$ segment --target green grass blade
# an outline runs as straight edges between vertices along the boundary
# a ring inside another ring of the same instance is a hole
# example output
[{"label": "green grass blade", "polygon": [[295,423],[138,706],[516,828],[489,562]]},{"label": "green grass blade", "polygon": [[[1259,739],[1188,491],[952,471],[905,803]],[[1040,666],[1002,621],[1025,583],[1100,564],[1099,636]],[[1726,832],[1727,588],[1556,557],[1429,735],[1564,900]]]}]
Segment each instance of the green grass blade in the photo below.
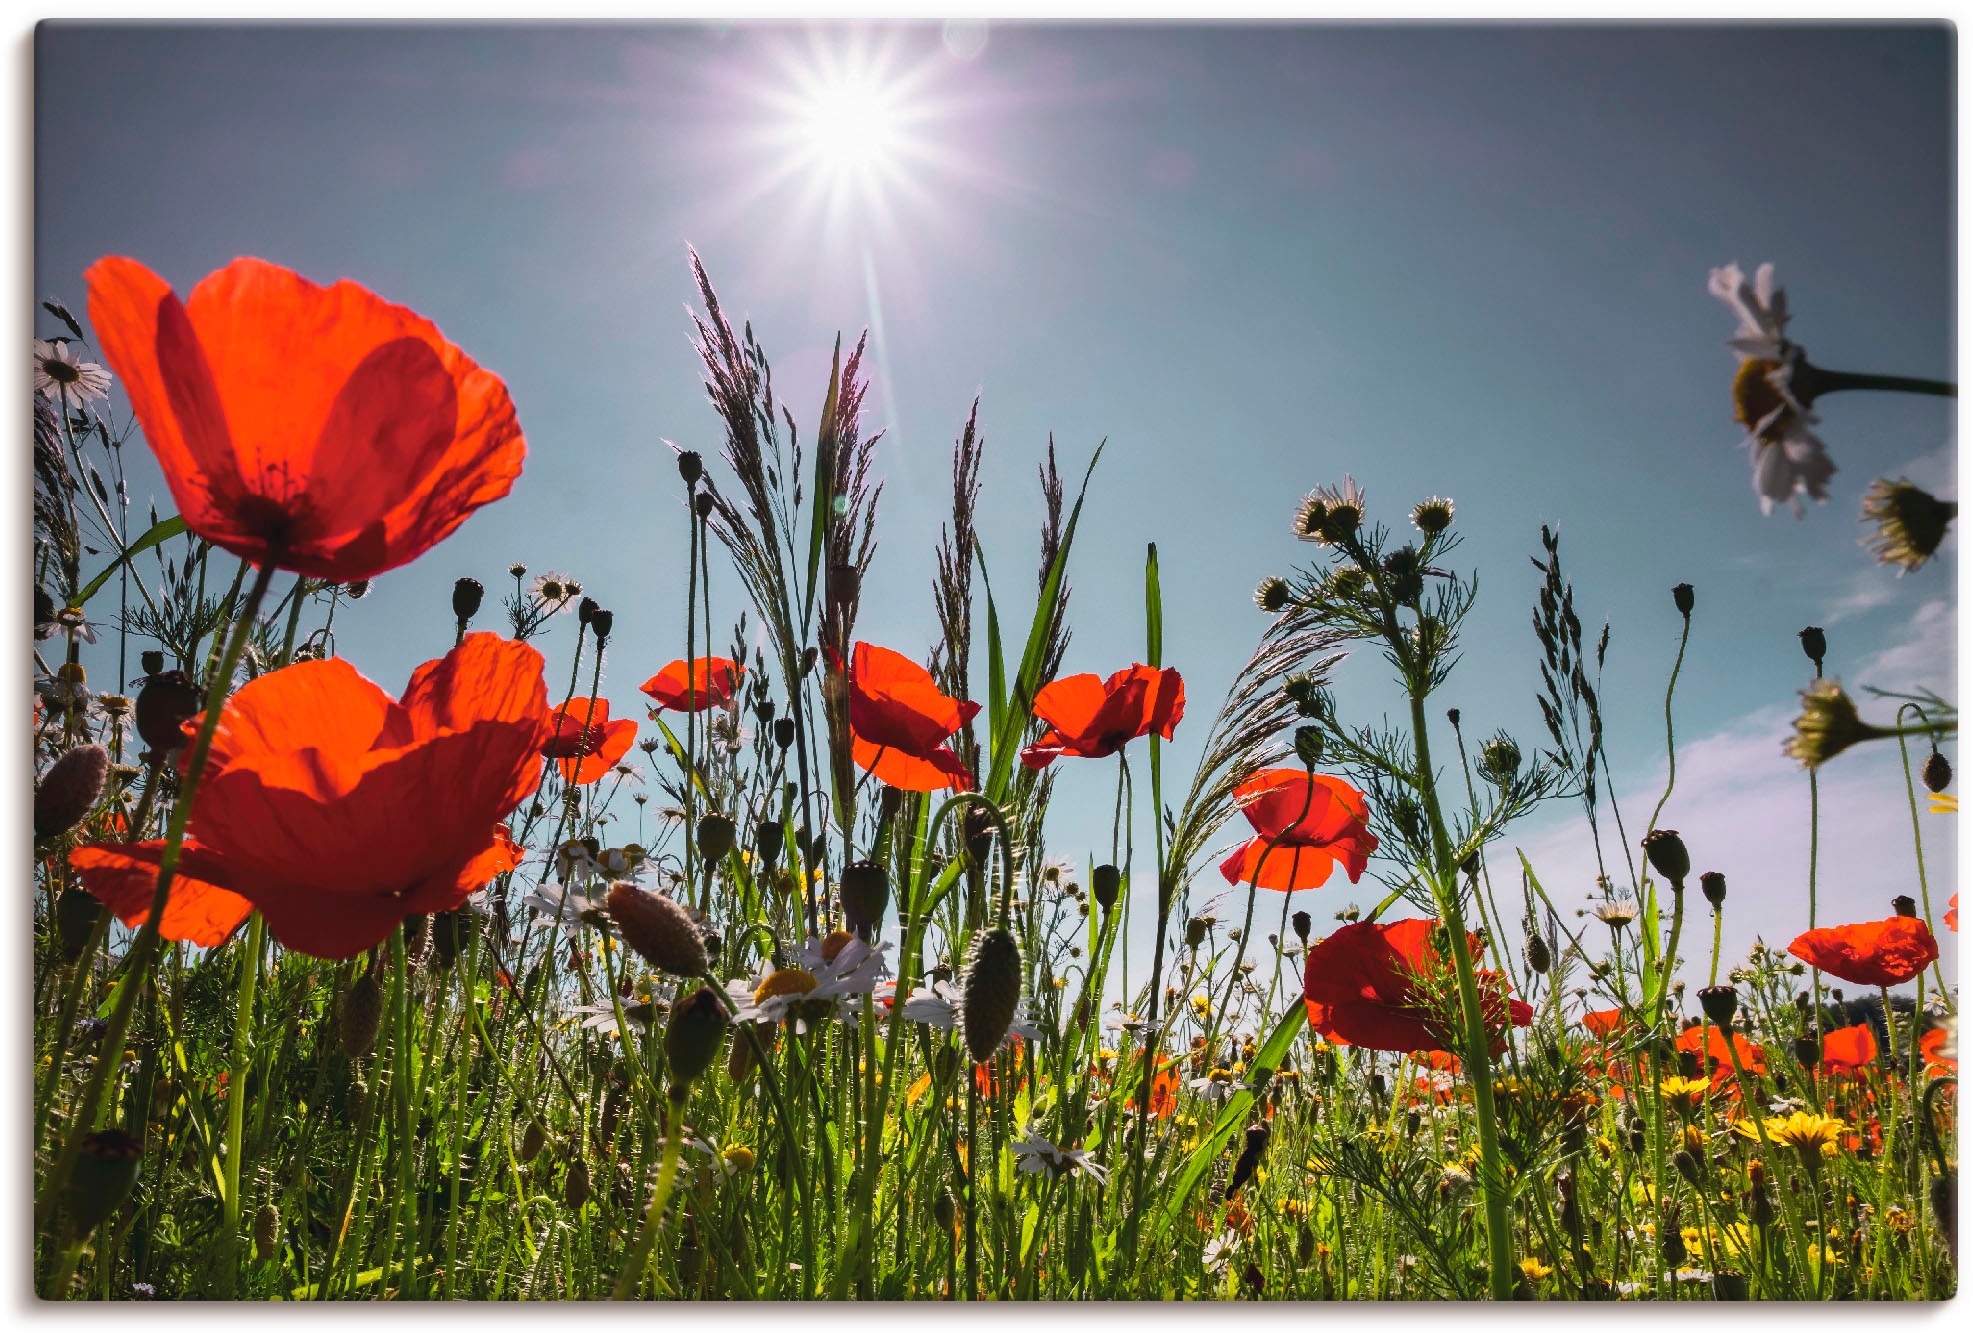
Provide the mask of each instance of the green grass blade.
[{"label": "green grass blade", "polygon": [[186,524],[182,516],[175,516],[160,521],[141,536],[69,600],[69,608],[80,608],[90,600],[107,582],[113,574],[133,557],[185,532]]}]

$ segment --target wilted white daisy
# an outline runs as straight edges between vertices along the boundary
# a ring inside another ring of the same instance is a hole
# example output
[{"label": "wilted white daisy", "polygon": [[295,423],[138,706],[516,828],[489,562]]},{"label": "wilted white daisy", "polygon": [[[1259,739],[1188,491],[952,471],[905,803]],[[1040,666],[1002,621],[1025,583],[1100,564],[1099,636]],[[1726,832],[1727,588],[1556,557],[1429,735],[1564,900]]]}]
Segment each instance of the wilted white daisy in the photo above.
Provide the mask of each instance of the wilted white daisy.
[{"label": "wilted white daisy", "polygon": [[33,344],[33,377],[35,394],[56,401],[66,400],[69,405],[80,405],[96,400],[106,399],[112,379],[110,372],[98,363],[79,360],[71,344],[65,340],[47,341],[36,339]]},{"label": "wilted white daisy", "polygon": [[544,572],[533,579],[528,590],[531,597],[558,614],[574,608],[583,591],[582,585],[572,577],[553,572]]},{"label": "wilted white daisy", "polygon": [[1093,1159],[1085,1149],[1073,1146],[1062,1148],[1043,1138],[1035,1128],[1030,1126],[1025,1137],[1011,1145],[1019,1171],[1032,1174],[1047,1174],[1053,1178],[1076,1174],[1084,1175],[1101,1185],[1107,1178],[1108,1170]]},{"label": "wilted white daisy", "polygon": [[1707,290],[1734,311],[1738,322],[1735,335],[1726,345],[1743,359],[1733,385],[1735,417],[1748,432],[1742,443],[1751,453],[1754,486],[1765,514],[1777,503],[1790,502],[1800,516],[1803,496],[1826,501],[1828,483],[1836,469],[1822,441],[1808,428],[1818,420],[1794,391],[1794,376],[1805,361],[1802,350],[1786,337],[1788,315],[1785,294],[1773,281],[1773,264],[1761,264],[1751,285],[1736,264],[1710,271]]},{"label": "wilted white daisy", "polygon": [[37,638],[48,637],[59,634],[73,642],[77,640],[93,644],[98,641],[94,626],[86,619],[82,610],[74,607],[64,607],[56,611],[49,634],[37,634]]}]

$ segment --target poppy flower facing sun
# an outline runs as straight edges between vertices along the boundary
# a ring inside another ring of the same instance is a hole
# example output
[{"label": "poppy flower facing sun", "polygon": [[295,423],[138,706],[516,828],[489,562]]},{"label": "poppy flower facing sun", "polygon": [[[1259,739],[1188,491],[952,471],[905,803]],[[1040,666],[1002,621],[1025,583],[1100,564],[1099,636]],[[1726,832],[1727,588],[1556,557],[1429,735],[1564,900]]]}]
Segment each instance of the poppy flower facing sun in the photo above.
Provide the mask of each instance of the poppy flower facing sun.
[{"label": "poppy flower facing sun", "polygon": [[[1311,1028],[1333,1042],[1396,1052],[1450,1050],[1460,1042],[1457,991],[1452,961],[1434,950],[1430,936],[1439,923],[1429,919],[1409,919],[1386,924],[1366,920],[1346,925],[1310,949],[1307,959],[1304,996]],[[1531,1006],[1507,996],[1504,983],[1497,973],[1479,972],[1478,979],[1494,1054],[1505,1049],[1504,1025],[1527,1026],[1534,1020]],[[1478,938],[1469,934],[1469,949],[1478,954]]]},{"label": "poppy flower facing sun", "polygon": [[1221,874],[1232,884],[1256,883],[1261,887],[1287,892],[1318,887],[1326,882],[1334,865],[1342,865],[1352,883],[1358,882],[1379,842],[1367,829],[1368,807],[1363,795],[1343,780],[1293,767],[1262,771],[1236,788],[1233,797],[1257,835],[1220,864]]},{"label": "poppy flower facing sun", "polygon": [[1133,739],[1154,733],[1168,741],[1184,713],[1185,699],[1182,679],[1177,671],[1134,664],[1104,680],[1091,673],[1060,678],[1042,687],[1035,696],[1032,713],[1051,728],[1021,752],[1022,764],[1038,771],[1062,756],[1101,758],[1113,755]]},{"label": "poppy flower facing sun", "polygon": [[1789,945],[1789,953],[1822,971],[1858,986],[1894,987],[1911,980],[1939,957],[1938,945],[1925,923],[1921,919],[1895,916],[1886,920],[1815,929],[1801,934]]},{"label": "poppy flower facing sun", "polygon": [[889,786],[907,791],[972,790],[974,779],[945,741],[978,715],[980,704],[946,697],[926,669],[893,650],[862,642],[854,645],[848,678],[848,715],[856,765]]},{"label": "poppy flower facing sun", "polygon": [[[323,958],[348,958],[383,941],[405,916],[451,910],[497,875],[518,866],[521,852],[500,825],[539,785],[539,750],[549,717],[541,657],[531,646],[475,632],[444,658],[419,667],[396,702],[340,658],[301,663],[267,674],[244,686],[226,702],[189,823],[189,838],[160,929],[167,937],[217,943],[254,907],[284,947]],[[87,888],[128,925],[138,924],[149,909],[164,843],[153,841],[79,848],[70,858]]]},{"label": "poppy flower facing sun", "polygon": [[661,708],[683,712],[697,712],[709,707],[724,707],[731,699],[746,669],[732,660],[721,657],[703,657],[691,660],[688,684],[688,662],[683,658],[669,663],[640,687],[641,691],[656,701]]},{"label": "poppy flower facing sun", "polygon": [[1878,1058],[1878,1047],[1872,1030],[1868,1022],[1824,1033],[1821,1064],[1825,1072],[1833,1074],[1851,1074],[1870,1067]]},{"label": "poppy flower facing sun", "polygon": [[586,785],[599,779],[621,760],[635,741],[638,726],[633,719],[610,721],[608,699],[577,698],[552,712],[540,752],[543,757],[556,760],[564,780],[572,785]]},{"label": "poppy flower facing sun", "polygon": [[120,377],[185,523],[198,536],[253,562],[343,583],[372,577],[411,561],[451,533],[477,508],[509,493],[527,451],[504,383],[449,343],[429,321],[346,280],[325,288],[261,259],[241,258],[202,279],[183,303],[164,280],[134,259],[109,256],[88,270],[89,310],[106,357]]}]

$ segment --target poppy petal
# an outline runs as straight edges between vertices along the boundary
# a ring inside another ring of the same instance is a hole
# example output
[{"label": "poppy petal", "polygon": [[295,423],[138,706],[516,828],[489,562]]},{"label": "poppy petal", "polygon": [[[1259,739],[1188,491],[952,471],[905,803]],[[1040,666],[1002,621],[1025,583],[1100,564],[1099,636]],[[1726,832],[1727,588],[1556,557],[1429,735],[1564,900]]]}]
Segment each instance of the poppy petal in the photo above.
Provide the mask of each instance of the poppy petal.
[{"label": "poppy petal", "polygon": [[853,739],[853,758],[859,767],[887,785],[904,791],[925,792],[944,790],[968,791],[973,789],[973,779],[957,755],[949,747],[940,746],[921,756],[876,744],[856,735]]},{"label": "poppy petal", "polygon": [[[161,938],[211,948],[224,943],[249,916],[253,903],[223,886],[229,875],[222,860],[207,850],[188,844],[183,849],[159,928]],[[75,848],[69,861],[81,876],[84,888],[105,904],[123,925],[137,928],[148,919],[165,842],[151,841],[134,844],[108,844]]]}]

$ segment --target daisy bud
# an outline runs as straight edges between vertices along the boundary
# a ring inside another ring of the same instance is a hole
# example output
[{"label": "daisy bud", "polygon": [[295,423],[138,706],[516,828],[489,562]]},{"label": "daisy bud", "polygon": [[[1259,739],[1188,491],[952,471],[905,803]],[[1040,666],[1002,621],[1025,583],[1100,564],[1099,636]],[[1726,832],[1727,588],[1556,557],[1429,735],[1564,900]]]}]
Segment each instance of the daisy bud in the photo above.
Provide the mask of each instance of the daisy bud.
[{"label": "daisy bud", "polygon": [[36,788],[34,796],[34,833],[37,841],[58,836],[78,824],[99,801],[105,788],[109,769],[109,753],[102,745],[84,745],[69,751],[52,765]]},{"label": "daisy bud", "polygon": [[1015,1017],[1021,994],[1021,955],[1013,935],[1003,927],[981,931],[974,944],[961,984],[960,1028],[968,1052],[976,1063],[988,1061],[1003,1041]]},{"label": "daisy bud", "polygon": [[714,498],[710,491],[698,493],[694,503],[694,511],[699,519],[706,520],[714,509]]},{"label": "daisy bud", "polygon": [[203,702],[191,675],[181,670],[163,671],[160,659],[160,670],[150,673],[136,700],[136,725],[141,738],[158,756],[167,754],[185,744],[182,725],[199,714]]},{"label": "daisy bud", "polygon": [[701,455],[697,451],[688,450],[680,452],[677,458],[677,464],[680,475],[688,487],[695,486],[703,474],[703,464]]},{"label": "daisy bud", "polygon": [[1921,776],[1924,784],[1930,793],[1937,794],[1941,792],[1950,784],[1952,777],[1952,766],[1939,751],[1933,750],[1923,766]]},{"label": "daisy bud", "polygon": [[1269,614],[1275,614],[1285,610],[1291,598],[1291,590],[1285,580],[1277,576],[1268,576],[1259,583],[1254,594],[1254,601],[1258,608]]},{"label": "daisy bud", "polygon": [[1118,898],[1120,889],[1120,870],[1114,865],[1105,863],[1094,868],[1091,884],[1091,896],[1105,913],[1113,908]]},{"label": "daisy bud", "polygon": [[1805,655],[1813,662],[1818,678],[1822,673],[1824,660],[1827,653],[1826,637],[1822,628],[1810,625],[1797,634]]},{"label": "daisy bud", "polygon": [[1730,985],[1704,987],[1697,993],[1702,1011],[1714,1025],[1724,1030],[1731,1028],[1737,1011],[1737,990]]},{"label": "daisy bud", "polygon": [[383,1007],[381,987],[373,970],[366,970],[345,995],[338,1025],[337,1040],[339,1049],[349,1058],[360,1058],[370,1051],[380,1030]]},{"label": "daisy bud", "polygon": [[1914,919],[1917,915],[1917,902],[1909,895],[1898,895],[1891,900],[1895,916]]},{"label": "daisy bud", "polygon": [[1683,617],[1690,617],[1694,607],[1694,588],[1688,583],[1682,583],[1674,586],[1672,593],[1675,607]]},{"label": "daisy bud", "polygon": [[517,562],[509,567],[509,575],[518,581],[524,577],[527,572],[527,566]]},{"label": "daisy bud", "polygon": [[115,1128],[85,1134],[80,1143],[80,1151],[62,1198],[72,1234],[76,1239],[86,1238],[125,1201],[138,1179],[142,1157],[142,1144],[125,1131]]},{"label": "daisy bud", "polygon": [[570,1208],[579,1210],[592,1196],[590,1169],[578,1150],[565,1172],[563,1193],[564,1201]]},{"label": "daisy bud", "polygon": [[590,627],[599,645],[611,636],[614,626],[613,612],[607,609],[599,608],[591,614]]},{"label": "daisy bud", "polygon": [[1434,496],[1419,503],[1411,512],[1411,521],[1427,538],[1434,537],[1450,526],[1454,516],[1454,504],[1450,499]]},{"label": "daisy bud", "polygon": [[1689,853],[1676,829],[1654,829],[1643,840],[1642,845],[1651,866],[1677,889],[1682,889],[1684,881],[1690,873],[1691,865]]},{"label": "daisy bud", "polygon": [[1895,482],[1880,477],[1865,493],[1861,520],[1876,523],[1876,529],[1864,542],[1882,564],[1898,565],[1903,573],[1921,568],[1938,549],[1957,513],[1956,502],[1942,501],[1904,479]]},{"label": "daisy bud", "polygon": [[263,1262],[275,1257],[279,1240],[280,1220],[279,1211],[275,1204],[270,1202],[263,1205],[254,1216],[253,1235],[256,1257]]},{"label": "daisy bud", "polygon": [[707,970],[708,960],[702,933],[683,907],[671,898],[642,889],[629,881],[612,884],[607,897],[607,910],[627,945],[659,969],[684,977],[698,977]]},{"label": "daisy bud", "polygon": [[81,956],[104,909],[99,901],[83,889],[72,887],[63,890],[56,900],[55,911],[57,932],[65,960],[72,962]]},{"label": "daisy bud", "polygon": [[538,1118],[530,1120],[524,1131],[519,1150],[519,1160],[524,1163],[530,1162],[542,1151],[546,1141],[546,1129]]},{"label": "daisy bud", "polygon": [[867,939],[870,933],[881,925],[890,895],[888,874],[882,865],[870,860],[860,860],[845,867],[840,886],[840,898],[847,923],[857,934]]},{"label": "daisy bud", "polygon": [[725,1006],[711,987],[702,985],[674,1008],[664,1037],[666,1057],[671,1072],[673,1100],[682,1100],[687,1087],[705,1074],[717,1060],[730,1021]]},{"label": "daisy bud", "polygon": [[1390,595],[1398,604],[1409,605],[1414,604],[1423,593],[1423,578],[1416,549],[1408,545],[1389,553],[1384,559],[1384,568]]},{"label": "daisy bud", "polygon": [[1726,880],[1722,872],[1710,871],[1700,875],[1700,886],[1705,899],[1717,910],[1722,906],[1726,896]]},{"label": "daisy bud", "polygon": [[794,744],[796,737],[796,728],[794,720],[789,717],[783,717],[776,720],[773,725],[773,735],[776,746],[784,751]]},{"label": "daisy bud", "polygon": [[724,859],[735,845],[736,829],[732,819],[717,811],[702,816],[698,822],[695,841],[700,854],[710,862],[716,863]]},{"label": "daisy bud", "polygon": [[147,676],[156,675],[164,671],[165,657],[164,652],[157,650],[144,650],[140,656],[140,667],[143,674]]},{"label": "daisy bud", "polygon": [[455,617],[462,625],[470,621],[480,608],[484,597],[484,587],[478,580],[467,577],[456,579],[452,594],[452,607]]}]

